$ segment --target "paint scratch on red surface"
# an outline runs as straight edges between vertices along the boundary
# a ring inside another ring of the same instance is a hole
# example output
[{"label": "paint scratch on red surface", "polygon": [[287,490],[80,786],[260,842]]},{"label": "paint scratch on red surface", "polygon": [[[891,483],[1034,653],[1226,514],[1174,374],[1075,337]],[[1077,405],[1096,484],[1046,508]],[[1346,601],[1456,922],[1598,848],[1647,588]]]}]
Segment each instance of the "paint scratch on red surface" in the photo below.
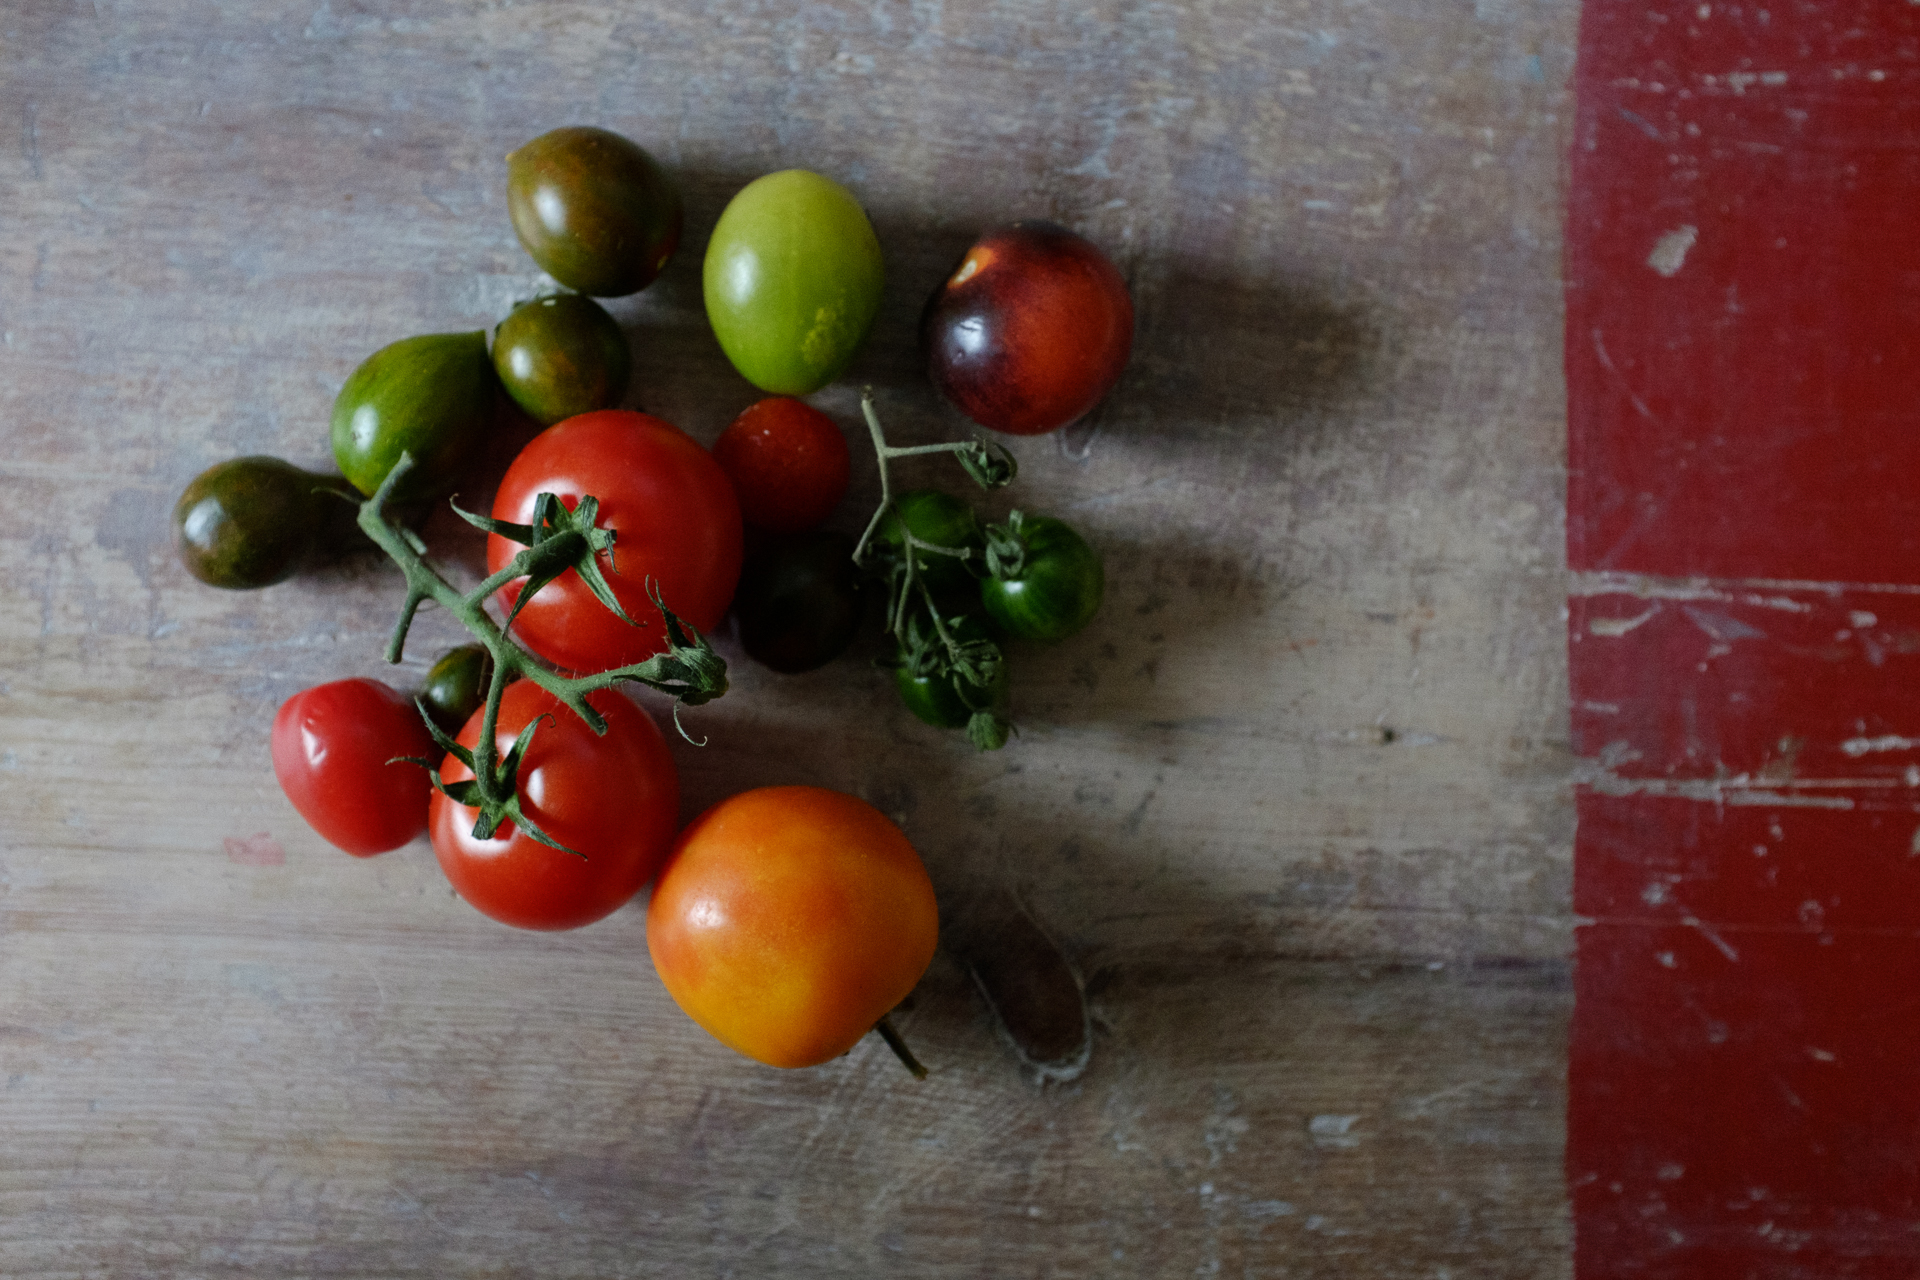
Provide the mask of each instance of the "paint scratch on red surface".
[{"label": "paint scratch on red surface", "polygon": [[1566,360],[1569,391],[1569,623],[1579,822],[1576,840],[1577,998],[1570,1062],[1568,1169],[1575,1221],[1579,1277],[1914,1277],[1920,1265],[1920,4],[1621,4],[1590,0],[1583,12],[1568,223]]},{"label": "paint scratch on red surface", "polygon": [[265,867],[285,865],[286,857],[283,847],[265,831],[249,837],[226,837],[223,842],[226,855],[230,862],[240,865]]}]

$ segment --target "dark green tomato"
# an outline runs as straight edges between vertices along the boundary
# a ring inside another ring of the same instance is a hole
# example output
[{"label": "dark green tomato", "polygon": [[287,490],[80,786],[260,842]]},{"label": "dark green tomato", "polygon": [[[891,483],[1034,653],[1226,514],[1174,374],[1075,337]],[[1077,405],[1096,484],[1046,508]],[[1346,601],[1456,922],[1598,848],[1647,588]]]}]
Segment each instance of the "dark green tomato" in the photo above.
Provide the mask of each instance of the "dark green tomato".
[{"label": "dark green tomato", "polygon": [[472,715],[484,704],[493,673],[493,660],[483,645],[474,644],[458,647],[441,656],[427,674],[418,695],[432,721],[446,734],[456,735]]},{"label": "dark green tomato", "polygon": [[916,554],[916,574],[938,598],[975,591],[975,579],[967,564],[979,564],[984,541],[974,510],[963,500],[936,489],[916,489],[896,496],[893,512],[883,519],[876,537],[896,557],[905,556],[905,533],[934,546],[971,549],[974,553],[968,562],[957,557],[921,551]]},{"label": "dark green tomato", "polygon": [[842,654],[854,640],[866,600],[852,559],[853,538],[835,531],[818,531],[772,541],[748,556],[732,603],[742,644],[750,656],[778,673],[794,674],[817,669]]},{"label": "dark green tomato", "polygon": [[275,457],[249,456],[222,462],[206,470],[188,484],[177,501],[173,515],[174,543],[185,566],[198,580],[220,588],[245,589],[264,587],[284,580],[296,572],[312,549],[326,519],[331,498],[319,489],[336,481],[307,472]]},{"label": "dark green tomato", "polygon": [[540,425],[550,425],[585,412],[618,407],[630,380],[633,361],[623,332],[604,308],[585,295],[573,294],[539,298],[518,306],[496,329],[492,354],[493,366],[508,396]]},{"label": "dark green tomato", "polygon": [[582,293],[605,297],[629,295],[647,287],[659,274],[679,244],[684,212],[679,191],[650,153],[620,135],[598,128],[578,126],[552,130],[508,155],[508,212],[522,244],[537,264],[562,285]]},{"label": "dark green tomato", "polygon": [[427,335],[397,341],[372,355],[354,371],[336,398],[331,416],[331,438],[335,460],[346,479],[365,495],[374,493],[403,452],[411,453],[415,467],[399,484],[397,495],[402,500],[437,497],[449,492],[466,457],[481,441],[495,405],[498,385],[487,349],[485,331]]},{"label": "dark green tomato", "polygon": [[[976,712],[989,711],[1004,713],[1009,705],[1009,668],[1003,660],[999,665],[994,678],[988,685],[975,684],[954,672],[915,676],[905,664],[905,654],[898,658],[903,663],[895,672],[897,689],[902,700],[917,718],[934,727],[952,729],[965,729]],[[968,642],[989,638],[986,627],[977,617],[965,616],[947,624],[957,640]]]},{"label": "dark green tomato", "polygon": [[1104,572],[1101,557],[1070,525],[1052,517],[1032,517],[997,528],[989,535],[994,541],[999,572],[980,581],[981,601],[991,617],[1008,635],[1031,641],[1050,642],[1063,639],[1081,630],[1096,615],[1104,594]]}]

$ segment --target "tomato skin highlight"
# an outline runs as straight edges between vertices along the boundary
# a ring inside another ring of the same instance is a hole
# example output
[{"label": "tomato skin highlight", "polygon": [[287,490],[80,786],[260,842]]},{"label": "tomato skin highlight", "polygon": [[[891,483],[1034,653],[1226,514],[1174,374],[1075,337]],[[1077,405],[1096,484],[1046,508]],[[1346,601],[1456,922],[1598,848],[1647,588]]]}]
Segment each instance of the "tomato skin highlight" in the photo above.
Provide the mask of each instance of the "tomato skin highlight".
[{"label": "tomato skin highlight", "polygon": [[[545,846],[507,823],[486,841],[472,837],[476,811],[434,792],[428,824],[436,854],[454,890],[481,912],[502,923],[531,930],[566,930],[592,923],[622,907],[653,876],[671,847],[678,818],[678,778],[668,747],[654,720],[618,690],[589,694],[589,703],[607,719],[607,733],[599,737],[573,712],[530,680],[508,686],[501,705],[495,742],[503,758],[524,725],[546,715],[520,765],[515,785],[525,813],[543,832],[584,857]],[[472,772],[449,755],[442,764],[441,780],[450,783],[472,778]],[[478,742],[484,712],[476,712],[456,739],[471,750]]]},{"label": "tomato skin highlight", "polygon": [[684,220],[682,200],[676,185],[650,153],[624,136],[592,126],[571,126],[552,130],[523,145],[508,156],[508,214],[522,245],[533,260],[563,285],[584,294],[606,297],[630,295],[652,284],[678,247]]},{"label": "tomato skin highlight", "polygon": [[735,487],[745,523],[779,533],[800,533],[816,527],[831,515],[846,493],[850,475],[850,452],[839,427],[825,414],[793,397],[773,397],[755,403],[739,415],[714,444],[714,456]]},{"label": "tomato skin highlight", "polygon": [[330,843],[355,856],[367,857],[403,846],[426,831],[431,786],[426,769],[396,757],[434,758],[440,753],[415,706],[403,694],[376,680],[350,679],[316,686],[290,697],[277,711],[271,736],[274,771],[286,797],[311,827]]},{"label": "tomato skin highlight", "polygon": [[787,1068],[816,1065],[843,1054],[910,993],[930,963],[937,943],[938,912],[930,880],[916,851],[896,825],[859,798],[818,787],[792,786],[751,790],[716,804],[683,831],[658,879],[648,911],[647,944],[661,979],[681,1009],[721,1042],[754,1060]]},{"label": "tomato skin highlight", "polygon": [[201,582],[225,589],[255,589],[282,582],[300,569],[324,527],[326,498],[317,489],[333,482],[277,458],[255,455],[228,460],[208,468],[186,486],[176,503],[172,524],[174,545],[185,567]]},{"label": "tomato skin highlight", "polygon": [[1062,428],[1089,412],[1118,379],[1130,355],[1135,314],[1124,277],[1095,245],[1065,228],[1046,221],[1024,221],[984,233],[928,302],[920,326],[931,380],[948,401],[978,424],[1009,434],[1038,435]]},{"label": "tomato skin highlight", "polygon": [[[600,568],[635,625],[629,625],[603,606],[572,570],[545,586],[520,613],[512,630],[529,649],[568,671],[596,672],[641,661],[667,648],[664,621],[648,595],[647,583],[657,584],[668,607],[699,632],[709,631],[722,620],[739,577],[744,534],[732,485],[707,449],[664,420],[629,410],[606,410],[576,416],[547,429],[524,448],[502,478],[492,513],[497,520],[530,524],[539,492],[554,492],[571,509],[587,494],[599,499],[598,523],[617,532],[611,563],[603,556]],[[498,534],[488,535],[488,573],[505,568],[522,547]],[[510,610],[525,580],[516,580],[501,590],[500,599]]]}]

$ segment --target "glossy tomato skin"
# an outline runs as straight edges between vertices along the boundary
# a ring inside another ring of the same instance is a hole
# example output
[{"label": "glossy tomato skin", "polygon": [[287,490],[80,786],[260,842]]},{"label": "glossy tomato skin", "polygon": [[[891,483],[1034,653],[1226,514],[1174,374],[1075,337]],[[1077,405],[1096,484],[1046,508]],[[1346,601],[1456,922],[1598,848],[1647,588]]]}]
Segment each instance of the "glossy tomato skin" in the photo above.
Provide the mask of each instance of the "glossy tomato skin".
[{"label": "glossy tomato skin", "polygon": [[[670,849],[678,819],[678,779],[667,745],[652,718],[615,689],[590,694],[589,703],[607,719],[607,732],[599,737],[574,713],[533,682],[522,679],[505,690],[498,719],[497,748],[503,756],[526,723],[546,715],[519,767],[516,786],[524,811],[546,834],[585,857],[543,845],[506,823],[486,841],[472,837],[476,812],[435,791],[428,825],[438,860],[457,894],[491,918],[519,928],[562,931],[595,922],[623,906],[651,878]],[[472,772],[450,756],[442,763],[441,778],[450,783],[472,778]],[[470,749],[478,743],[483,713],[476,713],[456,739]]]},{"label": "glossy tomato skin", "polygon": [[1095,616],[1103,598],[1105,581],[1102,558],[1069,524],[1051,517],[1028,517],[1018,532],[1025,549],[1021,567],[1015,575],[986,577],[980,583],[982,603],[990,617],[1011,637],[1046,643],[1062,640],[1084,628]]},{"label": "glossy tomato skin", "polygon": [[855,541],[843,532],[823,530],[768,541],[748,554],[732,606],[744,650],[758,662],[784,675],[816,670],[844,653],[856,636],[866,597],[851,557]]},{"label": "glossy tomato skin", "polygon": [[[915,675],[904,664],[895,669],[896,688],[903,704],[919,719],[930,726],[947,729],[965,729],[975,711],[998,711],[1004,714],[1010,705],[1010,672],[1008,664],[1003,661],[998,665],[993,681],[985,685],[976,684],[955,673]],[[964,615],[948,623],[956,638],[963,643],[991,639],[986,622],[977,615]]]},{"label": "glossy tomato skin", "polygon": [[355,856],[369,856],[400,847],[426,831],[431,786],[426,769],[397,757],[432,759],[440,754],[417,709],[408,698],[385,684],[368,679],[351,679],[315,686],[291,697],[279,708],[272,730],[272,758],[276,777],[291,803],[314,830],[330,843]]},{"label": "glossy tomato skin", "polygon": [[[520,613],[513,630],[524,644],[559,667],[578,672],[595,672],[640,661],[667,647],[663,620],[648,595],[647,583],[656,582],[668,607],[698,631],[709,631],[722,620],[737,583],[742,557],[743,536],[737,500],[724,472],[705,448],[665,421],[626,409],[583,414],[550,427],[524,448],[501,480],[492,514],[505,522],[531,523],[538,494],[553,491],[571,509],[587,494],[599,499],[598,524],[616,530],[612,564],[602,557],[602,572],[635,625],[631,626],[606,609],[572,570],[546,585]],[[504,569],[521,547],[496,533],[488,538],[488,573]],[[519,581],[505,587],[500,596],[509,609],[519,595]]]},{"label": "glossy tomato skin", "polygon": [[863,800],[816,787],[773,787],[744,792],[709,809],[683,831],[655,887],[646,922],[649,950],[665,987],[684,1011],[716,1038],[748,1057],[782,1068],[816,1065],[844,1053],[911,992],[933,957],[938,933],[937,905],[921,859],[898,827]]},{"label": "glossy tomato skin", "polygon": [[227,589],[254,589],[279,583],[299,571],[324,527],[328,497],[318,489],[333,482],[273,457],[249,456],[218,463],[190,481],[177,501],[173,519],[174,545],[184,565],[200,582]]},{"label": "glossy tomato skin", "polygon": [[581,413],[618,406],[631,379],[632,359],[624,334],[612,316],[593,299],[578,293],[536,298],[517,307],[496,329],[492,352],[493,366],[508,396],[533,420],[548,426]]},{"label": "glossy tomato skin", "polygon": [[794,396],[809,394],[840,376],[865,340],[880,305],[884,276],[880,246],[864,210],[846,188],[818,174],[798,169],[769,174],[743,187],[723,212],[711,237],[703,269],[703,289],[708,318],[725,353],[745,379],[771,393]]},{"label": "glossy tomato skin", "polygon": [[850,453],[843,434],[830,417],[793,397],[772,397],[755,403],[739,415],[714,444],[714,456],[735,486],[745,524],[781,533],[798,533],[814,528],[831,515],[846,493],[850,474]]},{"label": "glossy tomato skin", "polygon": [[559,283],[580,293],[607,297],[628,295],[644,288],[657,277],[678,246],[683,226],[683,205],[677,187],[649,152],[619,134],[586,125],[553,129],[508,155],[508,213],[528,255]]},{"label": "glossy tomato skin", "polygon": [[396,496],[404,500],[442,496],[450,491],[464,462],[483,439],[497,401],[498,383],[488,353],[484,330],[469,333],[420,335],[390,344],[361,362],[337,395],[329,424],[334,457],[344,477],[363,494],[372,495],[404,452],[410,454],[414,467],[398,484]]},{"label": "glossy tomato skin", "polygon": [[969,250],[954,273],[935,292],[924,311],[921,330],[931,380],[951,404],[980,425],[1009,434],[1038,435],[1064,427],[1090,411],[1121,376],[1131,350],[1134,314],[1125,279],[1092,243],[1056,224],[1029,220],[985,233]]}]

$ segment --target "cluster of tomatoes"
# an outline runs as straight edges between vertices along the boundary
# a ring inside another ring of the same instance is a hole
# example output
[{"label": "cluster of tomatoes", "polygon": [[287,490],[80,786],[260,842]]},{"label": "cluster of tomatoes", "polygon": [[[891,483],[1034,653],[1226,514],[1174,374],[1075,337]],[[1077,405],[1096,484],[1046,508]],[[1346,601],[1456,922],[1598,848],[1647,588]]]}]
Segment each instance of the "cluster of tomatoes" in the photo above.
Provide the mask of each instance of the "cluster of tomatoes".
[{"label": "cluster of tomatoes", "polygon": [[[808,671],[850,645],[870,585],[884,584],[897,686],[916,715],[995,747],[1006,740],[1004,639],[1059,640],[1091,619],[1104,587],[1099,556],[1064,522],[1020,515],[982,527],[968,503],[933,489],[893,495],[886,478],[887,446],[869,398],[864,407],[882,468],[884,500],[861,540],[816,528],[844,497],[851,465],[839,426],[799,399],[842,374],[878,312],[883,272],[879,246],[857,201],[829,178],[793,169],[749,183],[720,216],[704,263],[707,312],[721,347],[744,376],[774,396],[743,412],[709,451],[670,423],[618,406],[632,374],[625,336],[595,298],[633,293],[654,281],[679,244],[684,216],[672,181],[644,149],[604,129],[566,128],[542,136],[508,157],[509,212],[523,246],[567,291],[520,304],[494,331],[412,337],[377,351],[346,380],[331,415],[335,478],[260,456],[220,463],[191,482],[175,507],[175,544],[194,575],[223,588],[268,586],[298,571],[344,496],[360,503],[359,523],[406,571],[409,595],[388,658],[397,660],[413,610],[426,598],[453,609],[481,641],[443,656],[415,700],[371,679],[308,688],[281,706],[272,734],[274,770],[293,805],[328,841],[361,857],[401,846],[426,830],[453,889],[485,914],[519,928],[570,929],[606,917],[653,880],[647,934],[659,976],[683,1009],[730,1047],[777,1066],[810,1065],[844,1052],[909,992],[933,956],[938,921],[926,870],[899,828],[858,798],[809,786],[764,788],[727,799],[678,832],[678,779],[661,729],[613,684],[637,680],[697,702],[725,691],[724,665],[702,639],[732,608],[746,652],[777,671]],[[1126,359],[1133,318],[1123,279],[1089,243],[1051,224],[1019,224],[981,238],[928,306],[924,322],[932,380],[968,416],[999,431],[1032,435],[1077,420],[1111,387]],[[544,428],[507,467],[489,515],[460,513],[488,532],[486,581],[462,596],[423,561],[424,545],[388,514],[447,496],[504,394]],[[950,447],[983,485],[1012,478],[1006,451],[976,442]]]}]

